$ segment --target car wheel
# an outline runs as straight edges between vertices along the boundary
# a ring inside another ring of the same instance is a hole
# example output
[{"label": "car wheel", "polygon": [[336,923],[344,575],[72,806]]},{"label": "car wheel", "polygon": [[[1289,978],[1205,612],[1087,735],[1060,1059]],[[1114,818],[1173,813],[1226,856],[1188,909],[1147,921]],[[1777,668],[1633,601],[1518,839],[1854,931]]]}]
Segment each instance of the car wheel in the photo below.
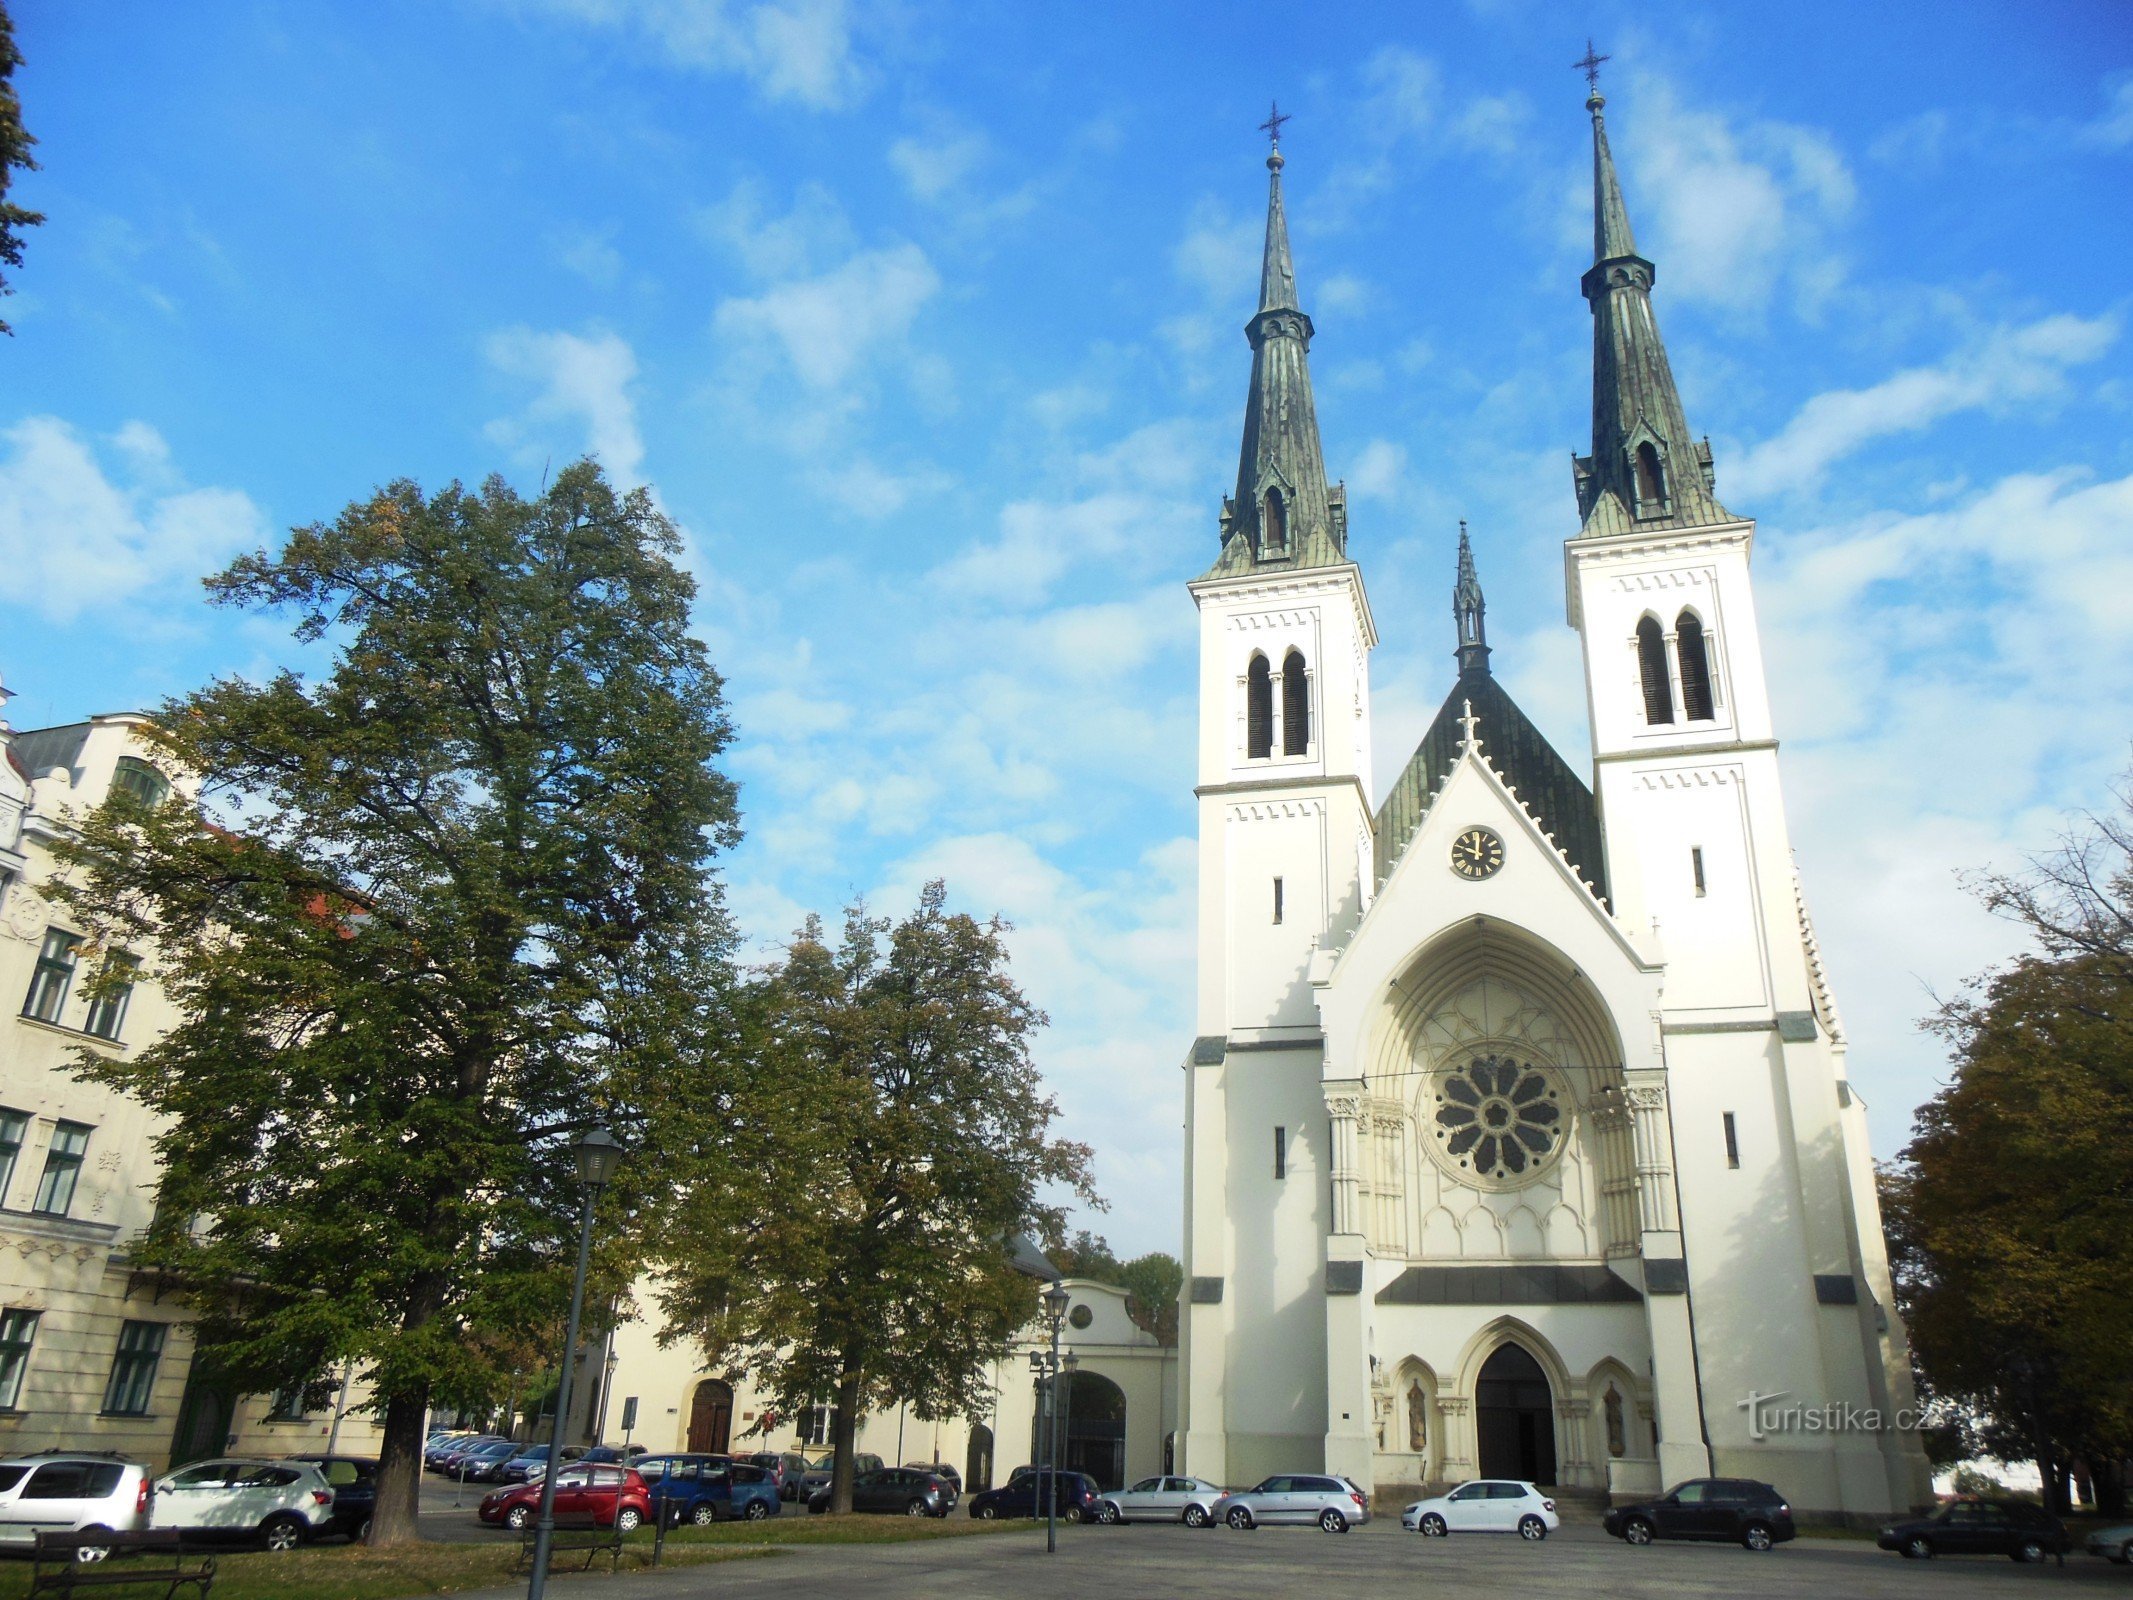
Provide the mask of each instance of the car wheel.
[{"label": "car wheel", "polygon": [[614,1524],[618,1533],[626,1535],[636,1530],[643,1520],[640,1512],[633,1508],[622,1508],[617,1513]]},{"label": "car wheel", "polygon": [[359,1544],[368,1544],[372,1528],[372,1519],[366,1517],[360,1524],[352,1536],[352,1542]]},{"label": "car wheel", "polygon": [[1101,1503],[1097,1510],[1097,1522],[1106,1525],[1117,1525],[1123,1520],[1120,1508],[1114,1503],[1108,1501]]},{"label": "car wheel", "polygon": [[[83,1543],[77,1546],[75,1558],[78,1563],[93,1563],[103,1561],[110,1553],[110,1546],[90,1543]],[[113,1530],[101,1525],[93,1525],[80,1530],[79,1537],[85,1540],[95,1537],[112,1535]]]},{"label": "car wheel", "polygon": [[1626,1523],[1623,1530],[1623,1537],[1626,1543],[1636,1546],[1648,1546],[1653,1542],[1654,1528],[1650,1522],[1642,1518],[1634,1518]]},{"label": "car wheel", "polygon": [[770,1506],[765,1502],[759,1499],[750,1501],[744,1513],[746,1519],[752,1521],[764,1520],[770,1513]]},{"label": "car wheel", "polygon": [[1329,1533],[1344,1533],[1349,1530],[1347,1520],[1336,1510],[1329,1508],[1321,1512],[1317,1522],[1322,1530]]},{"label": "car wheel", "polygon": [[2019,1544],[2012,1553],[2012,1559],[2018,1563],[2027,1564],[2040,1564],[2046,1559],[2048,1552],[2040,1540],[2028,1539]]},{"label": "car wheel", "polygon": [[506,1526],[515,1531],[522,1531],[533,1523],[534,1513],[531,1507],[524,1505],[518,1505],[511,1508],[504,1518]]},{"label": "car wheel", "polygon": [[1905,1542],[1902,1552],[1906,1558],[1922,1560],[1929,1559],[1933,1556],[1934,1552],[1931,1542],[1923,1536],[1914,1535]]},{"label": "car wheel", "polygon": [[1209,1511],[1199,1505],[1190,1505],[1184,1512],[1183,1521],[1186,1526],[1193,1528],[1204,1528],[1210,1523]]},{"label": "car wheel", "polygon": [[909,1517],[921,1517],[927,1514],[927,1508],[923,1499],[915,1498],[908,1502],[904,1512]]},{"label": "car wheel", "polygon": [[1741,1541],[1746,1549],[1756,1552],[1766,1552],[1772,1548],[1774,1542],[1769,1527],[1760,1523],[1750,1523],[1743,1529]]},{"label": "car wheel", "polygon": [[1232,1529],[1249,1530],[1253,1528],[1254,1522],[1251,1512],[1244,1506],[1233,1507],[1228,1513],[1225,1520]]},{"label": "car wheel", "polygon": [[286,1553],[298,1549],[303,1542],[304,1524],[300,1518],[286,1513],[270,1517],[262,1523],[259,1530],[266,1548],[271,1552]]},{"label": "car wheel", "polygon": [[689,1519],[693,1525],[701,1527],[714,1524],[717,1516],[715,1507],[707,1501],[696,1505],[689,1511]]},{"label": "car wheel", "polygon": [[1521,1538],[1530,1541],[1544,1540],[1547,1536],[1548,1530],[1544,1519],[1537,1515],[1527,1514],[1520,1519],[1517,1530]]},{"label": "car wheel", "polygon": [[1448,1525],[1440,1514],[1431,1513],[1425,1515],[1420,1521],[1420,1531],[1425,1537],[1440,1538],[1448,1535]]}]

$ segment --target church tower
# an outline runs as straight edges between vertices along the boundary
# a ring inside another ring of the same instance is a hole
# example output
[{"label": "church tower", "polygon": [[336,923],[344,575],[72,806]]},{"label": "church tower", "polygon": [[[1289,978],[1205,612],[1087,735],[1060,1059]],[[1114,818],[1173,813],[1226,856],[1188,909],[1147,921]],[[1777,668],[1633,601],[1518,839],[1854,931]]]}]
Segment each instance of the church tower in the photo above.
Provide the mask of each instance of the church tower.
[{"label": "church tower", "polygon": [[1790,848],[1750,567],[1755,526],[1720,503],[1709,442],[1692,436],[1651,307],[1656,268],[1636,247],[1595,85],[1589,98],[1594,158],[1595,259],[1581,280],[1594,325],[1592,453],[1573,459],[1580,532],[1565,545],[1568,617],[1582,639],[1607,880],[1616,919],[1664,962],[1658,1046],[1664,1064],[1704,1435],[1715,1470],[1777,1481],[1806,1506],[1903,1507],[1924,1497],[1916,1439],[1890,1428],[1774,1437],[1744,1403],[1752,1394],[1784,1393],[1794,1405],[1848,1404],[1890,1418],[1912,1400],[1902,1331],[1895,1314],[1861,1104],[1846,1080],[1844,1032],[1823,972]]},{"label": "church tower", "polygon": [[[1322,1276],[1332,1166],[1320,1076],[1322,1049],[1309,972],[1315,952],[1336,947],[1357,922],[1372,881],[1367,656],[1377,640],[1359,569],[1348,557],[1344,490],[1328,483],[1307,365],[1314,325],[1300,306],[1287,232],[1276,121],[1258,309],[1244,329],[1253,353],[1235,492],[1221,506],[1219,556],[1190,588],[1200,619],[1197,786],[1200,837],[1196,1037],[1187,1065],[1185,1261],[1178,1469],[1225,1483],[1267,1461],[1315,1462],[1325,1437],[1324,1322],[1314,1299],[1298,1299],[1287,1277],[1301,1261]],[[1256,1330],[1252,1350],[1234,1349],[1231,1334],[1243,1322]],[[1269,1337],[1295,1373],[1266,1370]]]}]

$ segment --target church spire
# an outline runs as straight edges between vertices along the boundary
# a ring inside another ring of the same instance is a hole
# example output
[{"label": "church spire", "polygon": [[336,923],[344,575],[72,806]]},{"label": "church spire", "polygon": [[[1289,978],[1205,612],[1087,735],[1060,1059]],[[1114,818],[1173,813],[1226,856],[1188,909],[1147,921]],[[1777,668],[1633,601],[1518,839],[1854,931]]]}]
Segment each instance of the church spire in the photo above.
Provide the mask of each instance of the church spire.
[{"label": "church spire", "polygon": [[1314,326],[1299,304],[1283,203],[1282,174],[1286,162],[1278,146],[1280,124],[1288,120],[1276,110],[1263,127],[1274,143],[1266,161],[1270,177],[1259,308],[1244,330],[1253,350],[1236,492],[1222,507],[1222,551],[1213,574],[1252,571],[1274,563],[1286,568],[1327,565],[1345,561],[1345,491],[1328,487],[1307,361]]},{"label": "church spire", "polygon": [[1484,622],[1485,602],[1475,567],[1466,522],[1461,519],[1457,571],[1453,599],[1453,613],[1456,621],[1458,645],[1456,653],[1462,677],[1471,673],[1488,674],[1489,648],[1486,643]]},{"label": "church spire", "polygon": [[1605,100],[1596,83],[1598,58],[1589,49],[1584,66],[1593,82],[1586,104],[1593,127],[1595,261],[1580,282],[1594,318],[1594,389],[1592,454],[1574,459],[1574,474],[1584,535],[1595,535],[1704,524],[1729,518],[1716,499],[1709,442],[1692,438],[1649,300],[1656,267],[1638,253],[1604,123]]}]

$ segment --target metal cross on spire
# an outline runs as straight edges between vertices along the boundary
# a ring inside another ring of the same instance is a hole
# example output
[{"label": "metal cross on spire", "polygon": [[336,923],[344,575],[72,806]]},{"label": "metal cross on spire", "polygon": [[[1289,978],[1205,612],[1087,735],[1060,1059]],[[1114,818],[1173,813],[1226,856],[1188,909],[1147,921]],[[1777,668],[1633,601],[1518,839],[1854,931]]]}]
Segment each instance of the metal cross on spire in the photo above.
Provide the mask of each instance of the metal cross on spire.
[{"label": "metal cross on spire", "polygon": [[1278,151],[1281,126],[1292,118],[1278,112],[1278,101],[1270,103],[1270,118],[1259,126],[1260,131],[1268,133],[1272,147]]},{"label": "metal cross on spire", "polygon": [[1590,91],[1596,95],[1599,73],[1599,66],[1610,60],[1612,56],[1597,54],[1593,41],[1588,36],[1587,49],[1584,58],[1572,64],[1574,69],[1582,71],[1587,78]]}]

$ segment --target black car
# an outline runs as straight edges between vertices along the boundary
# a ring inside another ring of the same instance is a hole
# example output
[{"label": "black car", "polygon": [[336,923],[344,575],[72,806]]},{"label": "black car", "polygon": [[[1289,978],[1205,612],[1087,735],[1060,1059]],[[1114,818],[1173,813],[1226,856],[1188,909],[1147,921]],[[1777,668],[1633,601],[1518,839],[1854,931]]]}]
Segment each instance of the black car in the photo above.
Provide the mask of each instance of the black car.
[{"label": "black car", "polygon": [[1965,1499],[1951,1503],[1933,1516],[1901,1522],[1882,1529],[1876,1541],[1881,1549],[1898,1551],[1908,1559],[1923,1559],[1942,1554],[2008,1555],[2018,1562],[2039,1563],[2049,1555],[2064,1555],[2070,1547],[2070,1536],[2057,1518],[2037,1506],[2025,1502]]},{"label": "black car", "polygon": [[1795,1537],[1796,1529],[1789,1505],[1773,1486],[1750,1479],[1703,1479],[1684,1482],[1658,1499],[1609,1509],[1603,1520],[1605,1531],[1633,1545],[1646,1545],[1659,1538],[1736,1542],[1758,1552]]},{"label": "black car", "polygon": [[[852,1508],[854,1512],[898,1513],[914,1516],[946,1517],[956,1499],[944,1479],[930,1472],[886,1467],[854,1474],[852,1486]],[[828,1510],[832,1491],[827,1485],[811,1494],[807,1505],[810,1513],[819,1514]]]},{"label": "black car", "polygon": [[[1005,1486],[975,1494],[970,1500],[970,1515],[982,1519],[1045,1516],[1049,1494],[1049,1472],[1043,1469],[1030,1469],[1016,1473]],[[1065,1520],[1095,1521],[1101,1492],[1093,1479],[1084,1473],[1062,1471],[1058,1476],[1057,1514]]]},{"label": "black car", "polygon": [[315,1464],[334,1492],[334,1502],[326,1533],[343,1535],[352,1542],[363,1542],[368,1536],[376,1500],[378,1463],[375,1459],[323,1454],[297,1454],[287,1459]]}]

